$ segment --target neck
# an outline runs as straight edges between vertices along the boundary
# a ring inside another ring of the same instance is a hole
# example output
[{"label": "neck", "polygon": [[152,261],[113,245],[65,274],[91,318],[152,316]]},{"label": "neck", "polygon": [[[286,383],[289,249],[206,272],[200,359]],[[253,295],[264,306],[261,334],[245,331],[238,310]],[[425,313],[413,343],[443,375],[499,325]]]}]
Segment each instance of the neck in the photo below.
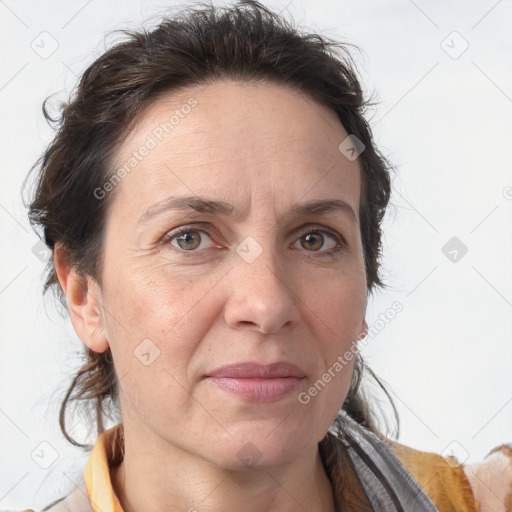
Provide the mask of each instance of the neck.
[{"label": "neck", "polygon": [[124,512],[146,511],[151,512],[190,511],[226,512],[239,509],[249,512],[282,512],[304,510],[311,512],[334,512],[335,506],[332,486],[325,472],[317,445],[286,466],[261,470],[255,469],[234,471],[217,466],[213,463],[170,444],[146,428],[140,438],[136,430],[124,424],[124,457],[122,462],[111,470],[112,485]]}]

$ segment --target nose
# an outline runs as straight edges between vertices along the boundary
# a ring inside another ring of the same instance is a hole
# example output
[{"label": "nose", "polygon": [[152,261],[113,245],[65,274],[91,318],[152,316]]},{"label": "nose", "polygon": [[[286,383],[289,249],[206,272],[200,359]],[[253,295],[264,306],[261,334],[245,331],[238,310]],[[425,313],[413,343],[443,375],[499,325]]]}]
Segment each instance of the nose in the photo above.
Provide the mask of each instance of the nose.
[{"label": "nose", "polygon": [[232,328],[237,330],[244,329],[253,330],[265,333],[276,333],[283,329],[289,329],[299,324],[300,312],[298,306],[300,299],[291,281],[292,273],[290,268],[283,268],[283,263],[279,262],[275,252],[269,248],[260,246],[264,250],[253,260],[244,258],[244,255],[235,258],[235,268],[228,274],[231,281],[231,295],[225,307],[224,313],[226,323]]}]

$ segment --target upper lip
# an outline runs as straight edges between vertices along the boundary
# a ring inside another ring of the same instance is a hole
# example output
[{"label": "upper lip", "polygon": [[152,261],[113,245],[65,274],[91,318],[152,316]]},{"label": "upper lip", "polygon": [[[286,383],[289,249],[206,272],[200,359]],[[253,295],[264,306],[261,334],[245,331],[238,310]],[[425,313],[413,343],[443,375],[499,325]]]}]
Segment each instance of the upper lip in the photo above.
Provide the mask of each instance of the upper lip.
[{"label": "upper lip", "polygon": [[208,374],[207,377],[243,378],[277,378],[292,377],[301,378],[305,376],[303,372],[296,366],[292,364],[284,362],[278,362],[270,364],[261,364],[254,362],[242,362],[221,367]]}]

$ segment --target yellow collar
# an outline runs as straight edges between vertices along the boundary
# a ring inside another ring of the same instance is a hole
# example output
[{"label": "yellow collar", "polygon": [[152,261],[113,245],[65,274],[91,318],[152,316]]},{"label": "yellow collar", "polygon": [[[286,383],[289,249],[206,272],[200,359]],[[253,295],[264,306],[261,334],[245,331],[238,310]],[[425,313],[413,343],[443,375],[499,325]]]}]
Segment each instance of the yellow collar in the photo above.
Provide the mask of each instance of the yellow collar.
[{"label": "yellow collar", "polygon": [[95,512],[123,512],[121,505],[113,489],[111,482],[110,469],[122,457],[122,424],[118,424],[99,435],[96,441],[83,473],[86,487],[91,506]]}]

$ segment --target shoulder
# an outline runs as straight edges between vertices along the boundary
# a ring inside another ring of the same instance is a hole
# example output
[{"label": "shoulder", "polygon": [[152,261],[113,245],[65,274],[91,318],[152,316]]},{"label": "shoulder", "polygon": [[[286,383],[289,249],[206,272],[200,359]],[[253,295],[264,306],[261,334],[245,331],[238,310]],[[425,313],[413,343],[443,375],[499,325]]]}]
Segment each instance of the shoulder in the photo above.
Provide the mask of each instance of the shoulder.
[{"label": "shoulder", "polygon": [[443,456],[437,453],[421,451],[391,440],[386,440],[387,445],[430,497],[436,506],[441,510],[448,512],[506,512],[512,509],[512,450],[506,445],[501,445],[492,450],[483,461],[465,465],[461,463],[453,456]]},{"label": "shoulder", "polygon": [[29,509],[17,510],[8,509],[10,510],[5,509],[1,509],[0,512],[37,512],[33,509]]},{"label": "shoulder", "polygon": [[85,486],[83,484],[76,487],[66,496],[46,506],[41,512],[93,512],[87,493]]},{"label": "shoulder", "polygon": [[[93,512],[87,493],[87,491],[83,481],[78,483],[69,494],[54,501],[46,506],[38,512]],[[25,509],[23,510],[0,510],[0,512],[37,512],[33,509]]]},{"label": "shoulder", "polygon": [[[88,497],[79,489],[77,488],[69,494],[51,503],[39,511],[41,512],[93,512]],[[33,509],[15,510],[2,510],[0,512],[37,512]]]},{"label": "shoulder", "polygon": [[42,512],[93,512],[88,498],[86,494],[85,495],[78,489],[76,489],[67,496],[45,507]]},{"label": "shoulder", "polygon": [[468,480],[474,492],[476,499],[480,502],[481,512],[496,511],[496,512],[512,510],[512,445],[503,444],[490,451],[483,461],[465,465],[463,469]]}]

